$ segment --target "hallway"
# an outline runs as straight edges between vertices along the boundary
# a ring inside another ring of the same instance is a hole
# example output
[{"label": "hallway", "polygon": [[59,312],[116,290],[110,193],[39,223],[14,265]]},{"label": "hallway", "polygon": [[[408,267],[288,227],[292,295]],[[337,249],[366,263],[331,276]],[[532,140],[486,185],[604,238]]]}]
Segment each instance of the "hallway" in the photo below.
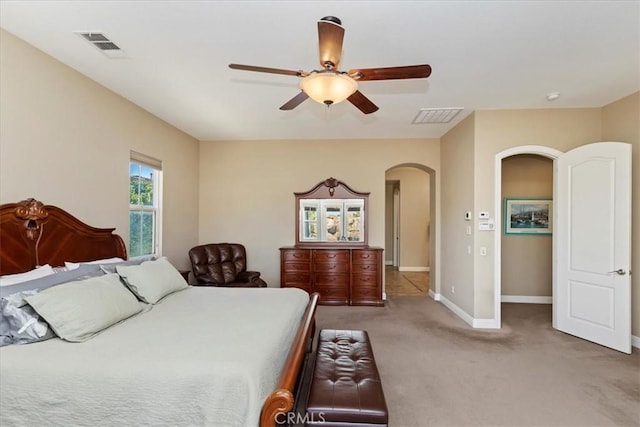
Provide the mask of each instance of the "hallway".
[{"label": "hallway", "polygon": [[429,272],[398,271],[398,269],[391,266],[385,266],[386,287],[385,291],[387,296],[428,296],[429,288]]}]

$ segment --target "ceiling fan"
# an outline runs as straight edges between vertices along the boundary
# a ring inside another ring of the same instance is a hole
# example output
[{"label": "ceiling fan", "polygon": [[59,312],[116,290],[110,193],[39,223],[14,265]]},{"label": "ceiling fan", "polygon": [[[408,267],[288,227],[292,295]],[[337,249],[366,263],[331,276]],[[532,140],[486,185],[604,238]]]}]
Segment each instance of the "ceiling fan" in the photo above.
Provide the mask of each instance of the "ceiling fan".
[{"label": "ceiling fan", "polygon": [[309,97],[318,102],[329,106],[333,104],[347,100],[365,114],[369,114],[378,110],[377,106],[358,90],[358,82],[363,81],[426,78],[431,74],[431,68],[428,64],[395,67],[351,69],[345,72],[339,70],[344,34],[345,30],[340,19],[332,16],[322,17],[318,22],[319,48],[319,56],[321,69],[308,72],[238,64],[228,64],[231,69],[297,76],[302,78],[300,84],[301,92],[280,107],[281,110],[291,110],[299,105]]}]

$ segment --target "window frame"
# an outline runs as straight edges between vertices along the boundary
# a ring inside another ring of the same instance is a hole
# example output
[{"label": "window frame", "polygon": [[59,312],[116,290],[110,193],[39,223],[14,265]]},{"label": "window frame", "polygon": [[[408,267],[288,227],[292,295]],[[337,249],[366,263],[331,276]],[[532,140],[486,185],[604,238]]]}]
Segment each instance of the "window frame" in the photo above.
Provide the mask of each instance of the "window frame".
[{"label": "window frame", "polygon": [[131,204],[130,192],[129,195],[129,233],[128,244],[129,254],[131,254],[131,213],[137,212],[148,213],[152,213],[152,244],[153,250],[151,254],[142,254],[128,257],[132,259],[150,256],[158,257],[162,255],[162,196],[163,192],[162,185],[162,161],[146,155],[131,150],[129,164],[129,192],[131,184],[131,165],[136,164],[153,169],[152,178],[153,193],[152,201],[152,205]]}]

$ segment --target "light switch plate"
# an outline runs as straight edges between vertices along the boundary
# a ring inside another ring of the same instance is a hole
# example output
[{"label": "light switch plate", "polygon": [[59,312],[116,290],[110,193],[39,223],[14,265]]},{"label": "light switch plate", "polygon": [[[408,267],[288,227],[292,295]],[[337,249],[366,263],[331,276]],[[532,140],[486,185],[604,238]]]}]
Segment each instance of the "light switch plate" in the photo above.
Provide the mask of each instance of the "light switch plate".
[{"label": "light switch plate", "polygon": [[489,216],[489,212],[485,211],[480,211],[479,214],[479,218],[482,219],[487,219],[491,216]]}]

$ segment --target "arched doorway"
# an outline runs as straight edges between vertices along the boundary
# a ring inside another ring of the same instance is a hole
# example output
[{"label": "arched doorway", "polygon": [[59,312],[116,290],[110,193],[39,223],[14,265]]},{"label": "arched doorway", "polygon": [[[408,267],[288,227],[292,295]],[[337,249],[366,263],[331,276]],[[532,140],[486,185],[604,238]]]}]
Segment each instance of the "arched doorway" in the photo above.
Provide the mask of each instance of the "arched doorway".
[{"label": "arched doorway", "polygon": [[[494,187],[495,193],[495,202],[496,232],[494,236],[494,246],[495,250],[494,265],[494,323],[493,327],[500,328],[501,324],[502,281],[502,230],[501,226],[503,223],[502,177],[503,160],[512,156],[525,154],[536,155],[552,159],[555,164],[555,160],[563,153],[555,149],[543,146],[530,145],[528,146],[514,147],[503,151],[497,154],[495,158],[495,182]],[[555,175],[553,180],[555,183]]]},{"label": "arched doorway", "polygon": [[438,293],[435,279],[436,275],[436,198],[435,171],[423,165],[417,164],[398,164],[385,171],[386,192],[385,203],[385,262],[389,276],[389,284],[394,285],[393,280],[398,279],[402,280],[405,292],[400,294],[417,295],[430,295],[435,298]]}]

